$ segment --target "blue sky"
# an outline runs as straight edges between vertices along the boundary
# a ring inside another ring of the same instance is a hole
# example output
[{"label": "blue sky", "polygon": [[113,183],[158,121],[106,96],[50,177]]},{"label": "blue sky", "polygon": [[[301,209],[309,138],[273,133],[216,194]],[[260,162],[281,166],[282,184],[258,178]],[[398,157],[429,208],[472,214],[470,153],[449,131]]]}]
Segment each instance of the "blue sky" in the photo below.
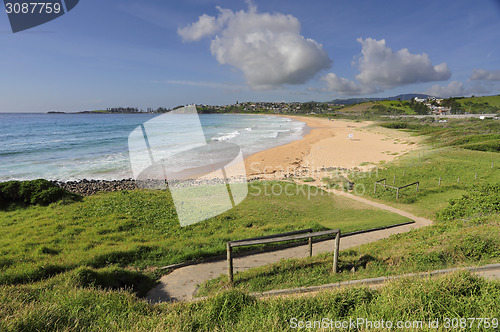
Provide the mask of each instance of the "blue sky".
[{"label": "blue sky", "polygon": [[442,96],[465,95],[491,95],[500,93],[500,2],[496,0],[472,1],[358,1],[304,0],[228,1],[196,0],[181,1],[143,0],[82,0],[73,10],[57,19],[35,28],[13,34],[4,11],[0,16],[0,36],[2,48],[0,55],[0,112],[46,112],[52,110],[70,112],[120,106],[135,106],[141,108],[165,106],[170,107],[191,103],[221,105],[245,101],[320,101],[359,96],[390,96],[402,93],[422,92]]}]

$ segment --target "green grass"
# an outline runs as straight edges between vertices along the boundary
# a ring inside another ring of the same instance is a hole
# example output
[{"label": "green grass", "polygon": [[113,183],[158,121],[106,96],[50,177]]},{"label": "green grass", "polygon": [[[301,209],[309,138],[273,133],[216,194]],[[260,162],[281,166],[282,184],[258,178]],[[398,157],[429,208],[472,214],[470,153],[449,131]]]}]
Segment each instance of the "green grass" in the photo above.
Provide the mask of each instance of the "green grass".
[{"label": "green grass", "polygon": [[[252,182],[249,187],[249,196],[237,207],[217,217],[186,227],[180,227],[169,191],[128,191],[98,194],[70,204],[64,202],[52,204],[47,207],[37,206],[0,213],[0,284],[10,284],[27,283],[48,278],[61,273],[83,267],[98,269],[110,266],[129,267],[149,272],[151,268],[225,253],[226,241],[307,228],[318,230],[340,228],[345,232],[393,224],[408,221],[404,217],[367,206],[362,206],[347,199],[328,194],[314,187],[303,186],[282,182]],[[276,195],[285,191],[289,194]]]},{"label": "green grass", "polygon": [[36,179],[38,180],[24,181],[11,181],[0,183],[0,210],[14,210],[20,207],[25,207],[33,205],[41,205],[45,206],[60,201],[68,202],[81,200],[81,196],[69,192],[59,187],[55,184],[49,181],[42,179]]},{"label": "green grass", "polygon": [[[369,196],[373,199],[411,212],[417,215],[433,218],[436,213],[445,207],[448,201],[459,197],[472,187],[486,183],[500,183],[500,157],[498,153],[500,146],[500,123],[496,120],[465,119],[449,119],[447,123],[440,123],[431,118],[424,119],[407,119],[396,121],[392,120],[380,122],[381,126],[410,132],[416,135],[424,135],[427,147],[410,153],[398,159],[379,168],[377,172],[355,174],[351,180],[357,185],[365,189],[364,194]],[[374,182],[383,178],[387,178],[387,185],[401,186],[420,180],[419,192],[412,187],[401,190],[399,202],[395,200],[395,190],[378,187],[377,194],[373,194]],[[441,177],[441,185],[438,184]]]},{"label": "green grass", "polygon": [[[92,287],[84,288],[74,285],[71,275],[56,281],[23,286],[0,286],[0,330],[5,331],[287,331],[297,330],[294,324],[300,321],[321,321],[324,317],[334,322],[360,318],[372,321],[392,321],[395,326],[398,321],[437,321],[442,331],[445,318],[485,317],[491,319],[500,317],[500,282],[487,281],[464,272],[430,279],[405,279],[392,282],[380,289],[352,288],[324,292],[302,297],[277,298],[258,300],[238,290],[223,292],[212,298],[193,303],[150,305],[127,291],[112,291]],[[420,326],[414,325],[415,330]]]},{"label": "green grass", "polygon": [[408,114],[410,115],[415,114],[415,111],[410,107],[408,102],[402,102],[397,100],[391,101],[387,100],[385,101],[378,101],[374,104],[377,105],[381,105],[385,107],[395,109],[399,111],[404,114]]},{"label": "green grass", "polygon": [[497,96],[488,96],[476,97],[472,97],[461,99],[459,99],[459,102],[463,102],[462,101],[466,102],[483,103],[487,103],[492,106],[496,107],[500,109],[500,95],[495,95]]},{"label": "green grass", "polygon": [[464,98],[456,99],[457,102],[462,106],[463,110],[472,112],[473,113],[495,113],[500,111],[500,95],[495,96],[473,97],[468,98]]},{"label": "green grass", "polygon": [[[486,281],[463,271],[431,279],[404,279],[391,282],[379,289],[359,288],[347,288],[298,297],[282,297],[260,300],[248,295],[258,278],[260,290],[267,289],[266,280],[274,288],[276,282],[306,285],[312,280],[323,283],[339,276],[351,279],[372,275],[397,274],[416,270],[436,268],[453,265],[485,264],[500,259],[499,214],[476,215],[476,209],[468,207],[467,202],[480,209],[491,205],[494,209],[498,190],[487,191],[470,194],[450,204],[448,213],[444,213],[435,225],[395,236],[343,252],[340,257],[341,273],[334,275],[329,272],[331,257],[324,255],[302,260],[286,260],[268,267],[235,274],[236,287],[241,289],[225,290],[200,302],[151,305],[137,297],[145,292],[153,280],[143,273],[129,269],[114,267],[95,268],[79,267],[73,270],[61,272],[42,280],[23,284],[0,285],[0,331],[71,331],[106,330],[211,331],[275,331],[292,330],[299,321],[321,321],[324,317],[337,322],[360,318],[373,321],[410,321],[437,322],[442,329],[446,318],[486,317],[492,319],[500,316],[500,281]],[[58,251],[43,249],[44,254],[57,255]],[[96,196],[94,203],[109,195]],[[70,205],[85,204],[86,200]],[[58,204],[48,208],[59,209]],[[350,272],[353,266],[357,272]]]},{"label": "green grass", "polygon": [[[412,152],[390,163],[386,164],[371,172],[351,174],[351,179],[354,183],[354,189],[373,200],[382,202],[434,220],[436,213],[446,207],[450,199],[458,198],[469,189],[486,183],[500,183],[500,157],[499,153],[474,151],[448,147],[434,149],[426,148]],[[385,178],[387,185],[401,186],[419,181],[419,190],[415,192],[416,186],[400,189],[400,198],[396,202],[396,190],[379,186],[374,194],[374,182]],[[438,183],[441,177],[441,184]]]},{"label": "green grass", "polygon": [[[500,283],[485,281],[466,273],[459,273],[430,280],[400,280],[378,290],[359,288],[331,291],[310,296],[259,300],[247,295],[246,291],[288,287],[457,266],[486,264],[500,261],[499,221],[494,194],[476,194],[471,190],[485,184],[499,183],[499,153],[466,150],[465,146],[490,141],[463,136],[499,134],[497,121],[450,121],[446,124],[413,123],[411,129],[427,136],[439,148],[417,151],[384,166],[378,173],[357,173],[353,178],[355,189],[364,186],[370,199],[383,202],[439,221],[435,225],[341,252],[339,266],[342,273],[330,274],[332,257],[327,254],[301,260],[286,260],[270,266],[235,274],[236,290],[221,292],[207,300],[191,303],[151,305],[140,299],[157,278],[154,267],[224,253],[226,241],[311,227],[316,230],[340,228],[345,232],[408,221],[400,216],[371,208],[341,197],[328,195],[311,187],[282,182],[254,182],[250,184],[250,194],[242,204],[220,216],[183,228],[179,226],[169,191],[136,191],[104,193],[85,198],[79,202],[61,201],[45,207],[35,206],[0,213],[0,330],[13,331],[56,330],[63,331],[109,330],[228,331],[274,331],[290,330],[290,319],[315,320],[327,317],[335,320],[362,317],[373,320],[439,320],[442,325],[444,317],[500,317]],[[393,192],[381,190],[373,194],[373,181],[386,176],[392,185],[392,175],[397,175],[396,184],[404,184],[417,178],[422,182],[418,192],[403,191],[399,202],[395,202]],[[226,282],[221,278],[204,284],[202,292],[213,293],[225,288]],[[442,178],[442,186],[437,186],[439,173]]]},{"label": "green grass", "polygon": [[387,119],[379,124],[380,126],[392,129],[399,129],[412,132],[418,135],[423,135],[427,138],[423,141],[430,145],[439,147],[452,146],[460,147],[465,149],[474,150],[496,152],[500,151],[498,144],[500,137],[500,123],[498,120],[488,119],[483,120],[475,118],[467,119],[449,119],[444,123],[437,121],[433,118],[426,118],[420,119],[406,118],[396,121]]},{"label": "green grass", "polygon": [[[388,238],[339,252],[339,273],[332,273],[332,252],[304,259],[289,259],[267,266],[251,269],[234,275],[234,287],[243,290],[260,292],[275,289],[281,289],[324,284],[342,281],[403,274],[411,272],[427,271],[458,266],[481,265],[500,261],[500,235],[498,231],[500,224],[500,185],[483,186],[480,190],[470,192],[459,199],[451,202],[447,209],[439,214],[439,221],[432,225],[406,233],[394,235]],[[227,276],[223,276],[206,282],[200,288],[198,296],[213,294],[228,287]]]}]

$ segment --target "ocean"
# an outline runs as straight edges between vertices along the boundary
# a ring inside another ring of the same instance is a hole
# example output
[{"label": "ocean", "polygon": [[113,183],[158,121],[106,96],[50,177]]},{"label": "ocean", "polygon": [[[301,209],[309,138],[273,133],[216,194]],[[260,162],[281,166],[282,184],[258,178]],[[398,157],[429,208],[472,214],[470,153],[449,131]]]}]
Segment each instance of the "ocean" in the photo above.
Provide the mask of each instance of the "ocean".
[{"label": "ocean", "polygon": [[[133,178],[128,149],[128,137],[133,130],[145,122],[159,116],[156,114],[28,114],[0,113],[0,181],[37,179],[44,178],[49,180],[70,181],[86,179],[107,180],[116,180]],[[288,118],[265,115],[225,114],[201,114],[200,118],[206,141],[226,141],[239,145],[245,157],[257,152],[287,143],[301,138],[304,132],[305,123]],[[169,129],[180,142],[188,135],[190,129],[181,123]],[[173,150],[176,145],[174,140],[171,144]]]}]

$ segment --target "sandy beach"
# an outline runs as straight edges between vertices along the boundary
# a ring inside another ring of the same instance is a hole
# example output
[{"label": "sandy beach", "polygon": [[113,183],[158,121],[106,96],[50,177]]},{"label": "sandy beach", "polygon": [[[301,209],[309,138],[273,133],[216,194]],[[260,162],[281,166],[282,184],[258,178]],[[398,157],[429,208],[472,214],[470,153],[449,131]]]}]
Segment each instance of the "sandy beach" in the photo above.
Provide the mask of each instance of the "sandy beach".
[{"label": "sandy beach", "polygon": [[414,137],[402,132],[374,126],[372,122],[359,122],[344,120],[332,120],[320,118],[295,116],[286,116],[306,123],[310,130],[302,139],[277,147],[256,153],[245,159],[245,165],[248,177],[260,177],[266,179],[281,179],[289,176],[312,177],[319,180],[324,174],[326,169],[339,168],[347,170],[361,170],[366,171],[384,162],[388,162],[399,156],[419,147],[419,137]]},{"label": "sandy beach", "polygon": [[[178,185],[181,187],[195,185],[217,183],[224,183],[226,178],[237,184],[241,181],[260,179],[265,180],[281,180],[293,177],[297,179],[311,178],[307,182],[321,183],[321,179],[326,176],[340,175],[344,176],[353,171],[368,171],[384,163],[392,161],[397,157],[419,148],[420,137],[414,136],[404,132],[379,127],[368,121],[360,122],[345,120],[333,120],[322,118],[286,115],[281,117],[291,118],[306,123],[306,133],[302,138],[284,145],[258,152],[249,156],[244,159],[240,156],[224,169],[224,174],[215,166],[210,167],[206,172],[196,173],[200,170],[192,170],[180,175]],[[116,188],[116,184],[91,183],[90,193],[102,187]]]}]

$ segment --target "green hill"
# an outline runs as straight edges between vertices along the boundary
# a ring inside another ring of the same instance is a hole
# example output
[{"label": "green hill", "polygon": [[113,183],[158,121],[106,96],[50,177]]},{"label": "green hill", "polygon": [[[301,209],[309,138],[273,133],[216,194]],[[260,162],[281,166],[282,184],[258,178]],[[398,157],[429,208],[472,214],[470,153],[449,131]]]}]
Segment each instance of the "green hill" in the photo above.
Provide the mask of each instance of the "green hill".
[{"label": "green hill", "polygon": [[500,95],[495,96],[487,96],[479,97],[461,98],[455,100],[462,106],[463,110],[472,113],[496,113],[500,112]]},{"label": "green hill", "polygon": [[421,105],[421,104],[403,100],[384,100],[380,101],[374,101],[364,102],[346,107],[340,110],[341,113],[352,115],[410,115],[417,114],[414,109],[416,105]]}]

